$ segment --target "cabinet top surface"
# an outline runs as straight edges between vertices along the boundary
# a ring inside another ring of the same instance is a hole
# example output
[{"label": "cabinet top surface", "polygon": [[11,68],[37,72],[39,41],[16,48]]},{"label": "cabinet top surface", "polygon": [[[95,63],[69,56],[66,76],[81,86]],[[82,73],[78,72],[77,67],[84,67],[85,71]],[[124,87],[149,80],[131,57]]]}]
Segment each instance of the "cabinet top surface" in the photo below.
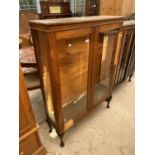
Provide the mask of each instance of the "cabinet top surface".
[{"label": "cabinet top surface", "polygon": [[58,25],[63,25],[67,24],[82,23],[90,22],[101,21],[106,21],[110,20],[123,19],[123,16],[90,16],[88,17],[79,17],[63,18],[53,19],[37,20],[30,20],[29,23],[33,25],[34,24],[39,24],[47,26]]}]

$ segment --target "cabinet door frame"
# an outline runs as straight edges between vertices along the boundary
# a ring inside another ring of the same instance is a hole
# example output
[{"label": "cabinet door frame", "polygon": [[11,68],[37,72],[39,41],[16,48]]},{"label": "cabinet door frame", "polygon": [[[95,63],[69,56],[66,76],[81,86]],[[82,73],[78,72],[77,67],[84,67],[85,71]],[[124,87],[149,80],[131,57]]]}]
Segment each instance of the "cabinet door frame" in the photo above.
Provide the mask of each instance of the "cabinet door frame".
[{"label": "cabinet door frame", "polygon": [[97,48],[98,50],[98,42],[100,33],[107,33],[105,32],[116,30],[117,32],[116,37],[115,50],[112,54],[112,59],[110,69],[111,67],[111,76],[109,90],[106,96],[104,96],[95,103],[94,104],[93,97],[92,98],[92,103],[91,101],[92,106],[91,104],[92,107],[97,105],[108,98],[108,97],[112,95],[112,90],[114,79],[115,72],[116,68],[119,50],[120,46],[121,34],[119,29],[121,28],[122,24],[123,23],[116,23],[114,24],[107,24],[103,25],[95,26],[95,33],[94,37],[95,37],[94,43],[93,58],[93,68],[92,85],[92,96],[94,95],[95,77],[95,71],[96,57],[97,55],[95,51],[96,51]]},{"label": "cabinet door frame", "polygon": [[[91,80],[92,70],[93,50],[93,46],[94,34],[93,36],[94,29],[90,27],[80,27],[76,28],[75,30],[75,28],[67,30],[62,30],[57,32],[53,32],[53,34],[49,37],[52,38],[51,47],[53,46],[53,56],[50,57],[56,58],[55,59],[55,63],[54,61],[53,66],[57,69],[57,73],[54,75],[57,77],[57,81],[55,85],[56,85],[57,89],[56,93],[59,97],[59,104],[56,105],[54,104],[58,102],[58,100],[55,100],[55,102],[53,97],[54,108],[55,106],[57,110],[55,110],[55,117],[59,117],[59,121],[57,118],[57,121],[54,123],[59,123],[60,125],[60,119],[62,124],[63,122],[63,126],[61,123],[61,126],[58,126],[59,130],[59,132],[63,132],[64,131],[70,127],[83,115],[84,115],[84,112],[81,112],[73,121],[73,123],[70,123],[69,121],[65,123],[63,120],[65,119],[63,118],[62,103],[61,87],[60,82],[60,69],[58,60],[58,56],[57,52],[58,52],[57,46],[58,46],[57,40],[62,39],[71,39],[80,37],[89,36],[89,52],[88,65],[87,84],[87,109],[85,110],[89,111],[91,107],[91,98],[92,94],[91,90],[92,78]],[[53,87],[52,89],[54,89]],[[54,84],[53,85],[54,87]]]}]

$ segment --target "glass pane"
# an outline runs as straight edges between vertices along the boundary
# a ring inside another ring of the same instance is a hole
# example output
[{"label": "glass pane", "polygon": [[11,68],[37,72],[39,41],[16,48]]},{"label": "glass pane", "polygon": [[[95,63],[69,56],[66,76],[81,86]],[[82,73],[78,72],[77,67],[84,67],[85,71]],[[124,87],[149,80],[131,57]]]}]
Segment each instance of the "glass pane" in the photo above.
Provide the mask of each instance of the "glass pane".
[{"label": "glass pane", "polygon": [[96,103],[101,100],[108,94],[110,86],[111,76],[111,66],[113,59],[113,53],[115,52],[116,42],[116,31],[111,31],[113,32],[109,32],[102,34],[100,34],[99,39],[99,43],[98,41],[99,46],[97,47],[99,47],[96,51],[96,59],[95,74],[94,99],[94,103]]},{"label": "glass pane", "polygon": [[84,111],[86,111],[87,105],[87,82],[88,66],[89,46],[89,36],[85,36],[87,37],[73,38],[75,39],[63,40],[65,39],[58,40],[58,45],[59,49],[58,50],[58,54],[60,70],[61,93],[62,99],[62,104],[64,115],[64,120],[65,122],[69,120],[69,119],[73,119],[79,114]]}]

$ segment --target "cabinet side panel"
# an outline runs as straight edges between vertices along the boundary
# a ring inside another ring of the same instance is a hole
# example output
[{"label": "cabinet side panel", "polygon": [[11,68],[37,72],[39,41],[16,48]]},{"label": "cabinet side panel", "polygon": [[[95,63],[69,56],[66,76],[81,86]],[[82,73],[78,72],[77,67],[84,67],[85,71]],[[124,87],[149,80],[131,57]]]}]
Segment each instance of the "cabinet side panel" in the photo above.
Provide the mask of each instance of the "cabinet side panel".
[{"label": "cabinet side panel", "polygon": [[42,92],[46,108],[46,111],[50,117],[51,117],[53,121],[55,120],[54,115],[53,104],[52,89],[51,91],[52,86],[50,76],[50,74],[48,62],[48,56],[47,52],[48,52],[47,46],[48,48],[48,43],[46,38],[46,34],[47,33],[34,30],[31,30],[33,38],[34,47],[35,49],[35,53],[39,70],[42,89]]},{"label": "cabinet side panel", "polygon": [[57,46],[56,33],[52,32],[53,33],[48,33],[48,37],[49,49],[50,49],[49,53],[49,57],[50,63],[49,61],[50,67],[52,72],[50,76],[51,76],[51,79],[53,82],[54,83],[52,91],[53,93],[53,99],[55,104],[54,105],[55,117],[57,124],[56,123],[57,129],[57,130],[60,134],[64,129],[64,118],[62,108],[62,97],[60,85],[61,81],[60,80],[60,71],[59,66],[58,53],[59,51],[57,50]]},{"label": "cabinet side panel", "polygon": [[41,75],[43,83],[43,87],[45,94],[46,101],[47,105],[48,112],[50,116],[51,116],[53,120],[54,118],[53,105],[52,90],[51,91],[52,86],[50,78],[50,72],[48,63],[47,59],[48,61],[48,53],[47,53],[48,51],[47,46],[48,48],[47,43],[46,34],[43,32],[39,32],[38,34],[40,45],[39,43],[40,47],[40,51],[39,56],[41,61],[42,67],[41,66],[42,71]]}]

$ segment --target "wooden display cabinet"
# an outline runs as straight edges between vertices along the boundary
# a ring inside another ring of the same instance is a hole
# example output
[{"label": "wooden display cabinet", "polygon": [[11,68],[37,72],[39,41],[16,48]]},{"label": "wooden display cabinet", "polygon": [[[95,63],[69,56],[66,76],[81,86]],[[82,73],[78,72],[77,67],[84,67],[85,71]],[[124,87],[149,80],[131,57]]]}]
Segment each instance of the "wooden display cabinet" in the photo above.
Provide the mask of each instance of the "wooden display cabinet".
[{"label": "wooden display cabinet", "polygon": [[38,20],[30,21],[30,25],[31,29],[35,52],[40,73],[41,82],[43,94],[48,116],[47,121],[50,127],[50,131],[52,130],[52,126],[56,129],[61,141],[60,145],[64,147],[63,136],[64,132],[73,125],[81,118],[88,113],[99,103],[106,101],[108,102],[107,107],[109,109],[109,104],[112,97],[112,88],[114,80],[115,69],[116,67],[119,49],[119,45],[121,38],[119,30],[121,27],[123,22],[123,18],[119,16],[95,16],[91,17],[81,17],[61,19],[45,20]]},{"label": "wooden display cabinet", "polygon": [[125,81],[128,77],[130,82],[135,68],[135,21],[133,20],[123,21],[123,27],[121,29],[122,38],[121,42],[121,46],[119,54],[119,59],[116,72],[115,79],[115,86],[116,86],[124,81]]}]

